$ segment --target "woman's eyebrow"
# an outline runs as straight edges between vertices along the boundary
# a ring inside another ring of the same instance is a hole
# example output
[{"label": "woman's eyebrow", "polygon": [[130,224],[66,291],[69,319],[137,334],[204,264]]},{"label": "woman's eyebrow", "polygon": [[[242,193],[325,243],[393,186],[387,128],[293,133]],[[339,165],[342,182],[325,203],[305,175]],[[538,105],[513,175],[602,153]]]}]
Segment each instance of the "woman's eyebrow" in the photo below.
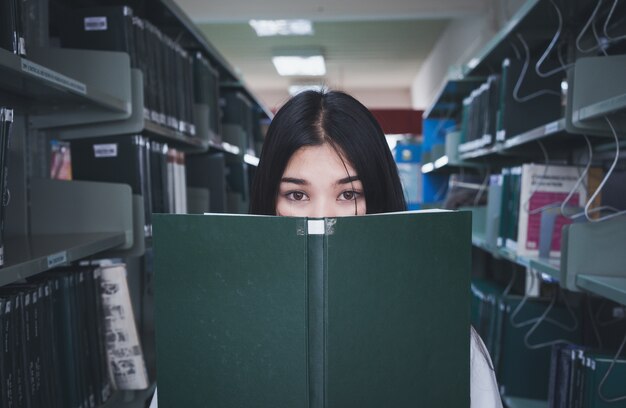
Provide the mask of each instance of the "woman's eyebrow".
[{"label": "woman's eyebrow", "polygon": [[309,182],[303,179],[294,178],[290,177],[283,177],[280,182],[289,183],[300,185],[307,185],[310,183]]},{"label": "woman's eyebrow", "polygon": [[359,177],[355,175],[356,176],[351,176],[338,180],[336,184],[338,185],[351,183],[359,180]]}]

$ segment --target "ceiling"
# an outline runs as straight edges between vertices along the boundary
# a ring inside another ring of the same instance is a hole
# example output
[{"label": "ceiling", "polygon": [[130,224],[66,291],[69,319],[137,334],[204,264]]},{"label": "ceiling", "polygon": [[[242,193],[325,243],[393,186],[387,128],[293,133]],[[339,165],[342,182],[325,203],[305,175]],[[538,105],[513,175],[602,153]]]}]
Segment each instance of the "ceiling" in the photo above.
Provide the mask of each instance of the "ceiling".
[{"label": "ceiling", "polygon": [[[302,0],[232,1],[178,0],[176,1],[199,26],[209,40],[241,75],[243,80],[266,105],[273,108],[278,101],[286,99],[289,84],[320,83],[355,94],[366,91],[379,97],[379,102],[388,99],[405,99],[410,106],[410,87],[422,64],[451,19],[475,16],[486,11],[488,0],[330,0],[306,1]],[[327,73],[322,79],[280,77],[271,62],[271,56],[281,49],[299,49],[314,47],[321,49],[326,59]],[[247,22],[252,19],[303,18],[313,20],[314,36],[258,37]]]}]

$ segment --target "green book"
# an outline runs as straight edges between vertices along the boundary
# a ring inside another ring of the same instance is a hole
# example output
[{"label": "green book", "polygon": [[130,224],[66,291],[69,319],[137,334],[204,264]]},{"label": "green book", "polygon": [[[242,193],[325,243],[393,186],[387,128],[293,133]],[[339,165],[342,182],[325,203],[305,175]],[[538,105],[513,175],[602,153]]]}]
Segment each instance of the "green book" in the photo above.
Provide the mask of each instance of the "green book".
[{"label": "green book", "polygon": [[160,407],[362,407],[469,406],[469,389],[471,212],[426,211],[352,217],[316,219],[284,217],[221,215],[155,215],[154,226],[157,375]]}]

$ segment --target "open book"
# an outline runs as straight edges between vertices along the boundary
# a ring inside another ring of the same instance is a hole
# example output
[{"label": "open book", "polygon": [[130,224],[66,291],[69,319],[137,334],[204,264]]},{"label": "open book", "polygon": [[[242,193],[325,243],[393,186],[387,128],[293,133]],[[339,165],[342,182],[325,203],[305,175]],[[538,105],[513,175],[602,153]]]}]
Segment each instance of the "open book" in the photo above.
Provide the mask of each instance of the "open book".
[{"label": "open book", "polygon": [[384,407],[469,407],[469,290],[471,243],[471,215],[467,212],[427,211],[322,219],[258,216],[206,215],[156,215],[154,221],[155,276],[156,282],[157,376],[160,407]]}]

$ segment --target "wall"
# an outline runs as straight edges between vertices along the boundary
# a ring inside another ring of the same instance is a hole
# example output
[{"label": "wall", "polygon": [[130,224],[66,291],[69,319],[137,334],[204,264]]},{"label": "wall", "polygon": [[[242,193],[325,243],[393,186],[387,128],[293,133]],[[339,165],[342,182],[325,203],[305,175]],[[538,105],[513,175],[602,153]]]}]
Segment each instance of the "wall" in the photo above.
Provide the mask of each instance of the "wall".
[{"label": "wall", "polygon": [[449,74],[455,75],[459,72],[460,66],[464,64],[482,48],[498,31],[519,8],[524,4],[525,0],[491,0],[489,11],[482,16],[463,19],[455,19],[447,27],[422,65],[411,86],[412,108],[417,109],[425,109],[431,104],[441,86]]}]

